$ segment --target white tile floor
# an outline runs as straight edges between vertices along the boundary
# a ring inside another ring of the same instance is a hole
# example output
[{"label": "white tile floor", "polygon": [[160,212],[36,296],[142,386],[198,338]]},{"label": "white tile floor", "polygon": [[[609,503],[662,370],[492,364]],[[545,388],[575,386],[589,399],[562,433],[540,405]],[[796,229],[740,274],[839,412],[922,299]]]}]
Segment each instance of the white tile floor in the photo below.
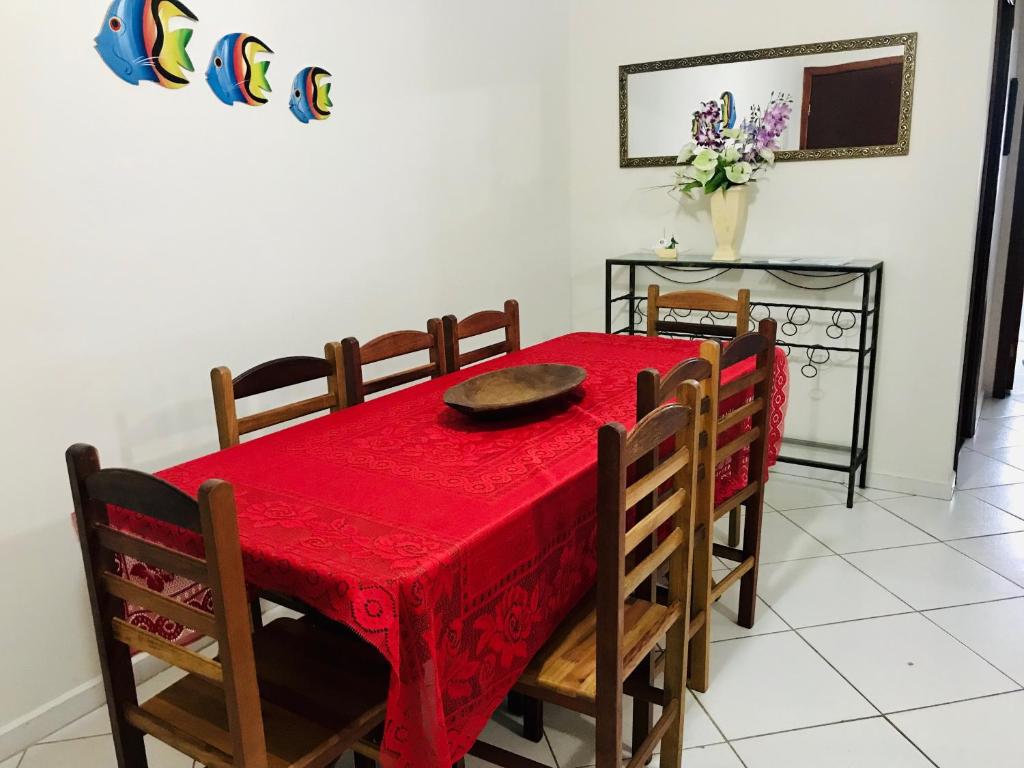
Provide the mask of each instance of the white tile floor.
[{"label": "white tile floor", "polygon": [[[853,511],[842,506],[845,492],[841,485],[775,474],[768,486],[758,620],[752,631],[735,626],[736,590],[715,606],[712,686],[707,693],[688,697],[684,768],[1024,768],[1024,479],[1024,389],[1018,402],[987,403],[980,431],[964,450],[959,484],[952,503],[875,490],[860,493]],[[533,745],[516,736],[517,720],[500,712],[485,731],[486,740],[521,752],[554,768],[576,768],[593,764],[593,720],[548,706],[545,741]],[[114,764],[105,711],[99,710],[1,763],[0,768],[108,768]],[[151,768],[189,768],[191,761],[155,743],[151,750]],[[145,686],[150,693],[169,681],[165,676]]]}]

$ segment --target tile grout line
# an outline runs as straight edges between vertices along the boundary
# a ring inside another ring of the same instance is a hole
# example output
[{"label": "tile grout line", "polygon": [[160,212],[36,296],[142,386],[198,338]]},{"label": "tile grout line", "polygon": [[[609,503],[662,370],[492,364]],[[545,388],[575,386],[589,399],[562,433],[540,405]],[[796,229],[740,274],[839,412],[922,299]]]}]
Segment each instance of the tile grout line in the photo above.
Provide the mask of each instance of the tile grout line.
[{"label": "tile grout line", "polygon": [[[1003,677],[1012,683],[1018,686],[1017,690],[1021,690],[1021,686],[1016,680],[979,653],[955,636],[924,613],[924,611],[917,609],[905,601],[898,595],[897,595],[875,579],[869,574],[865,572],[854,563],[850,561],[840,553],[835,554],[852,567],[890,594],[896,599],[911,609],[911,611],[900,614],[889,614],[892,615],[909,615],[911,612],[920,616],[926,621],[937,628],[948,636],[975,656],[980,659]],[[849,684],[872,706],[879,710],[880,715],[881,713],[884,718],[886,713],[882,713],[880,709],[863,693],[855,686],[837,669],[816,648],[802,635],[798,629],[794,629],[795,632],[827,663]],[[808,531],[805,531],[807,535],[814,539],[831,551],[835,551],[824,542],[823,542]],[[805,530],[787,516],[780,512],[785,518],[795,525],[801,530]],[[946,545],[950,551],[959,552],[944,542],[939,542]],[[782,621],[788,625],[790,623],[776,611]],[[910,742],[920,750],[917,744],[912,741]],[[869,620],[867,619],[857,619],[853,621]],[[886,509],[879,504],[875,504],[881,508]],[[908,521],[907,521],[909,525],[914,525]],[[930,545],[919,545],[922,546],[932,546]],[[885,510],[893,514],[890,510]],[[988,601],[991,602],[999,602],[997,601]],[[948,703],[956,703],[954,702],[945,702]],[[876,617],[880,619],[884,617]],[[1013,598],[1005,598],[1008,599],[1015,599]],[[940,610],[938,609],[930,609],[933,610]],[[924,530],[923,532],[927,534]]]},{"label": "tile grout line", "polygon": [[[962,551],[954,547],[947,541],[941,542],[954,551],[966,557],[1001,578],[1018,587],[1024,589],[1024,581],[1018,582],[997,571],[985,563],[978,560],[970,554]],[[959,539],[951,541],[962,541],[968,539]],[[996,536],[1009,534],[993,534]],[[1021,531],[1007,533],[1020,533]],[[988,538],[986,537],[975,537],[978,538]]]},{"label": "tile grout line", "polygon": [[[788,520],[809,536],[814,539],[855,568],[899,600],[916,611],[919,611],[861,569],[845,556],[872,552],[889,551],[919,547],[932,546],[936,544],[943,544],[949,549],[971,560],[997,576],[1020,588],[1024,588],[1024,584],[1018,583],[972,557],[968,553],[962,552],[949,544],[949,541],[960,541],[965,539],[942,540],[908,520],[878,503],[869,501],[872,504],[933,539],[935,541],[924,543],[855,551],[846,553],[838,552],[790,517],[782,512],[778,513]],[[1019,595],[1006,598],[998,598],[994,600],[986,600],[975,603],[966,603],[961,605],[967,605],[1019,598],[1024,595]],[[988,536],[996,536],[1024,532],[1024,531],[1009,531],[1004,533],[990,534],[983,536],[965,538],[982,538]],[[962,606],[938,606],[934,608],[921,610],[936,610],[940,608]]]},{"label": "tile grout line", "polygon": [[890,719],[888,715],[883,715],[883,719],[913,747],[922,755],[926,761],[936,768],[940,768],[940,766],[926,753],[922,747],[915,742],[901,729]]},{"label": "tile grout line", "polygon": [[554,768],[561,768],[561,766],[549,737],[547,733],[547,727],[543,727],[543,732],[544,738],[547,745],[552,758],[554,764]]},{"label": "tile grout line", "polygon": [[[854,563],[849,560],[842,554],[838,552],[835,554],[854,568],[905,605],[907,605],[912,611],[900,614],[888,614],[891,615],[907,615],[911,612],[921,616],[925,620],[940,630],[989,666],[1006,679],[1018,686],[1018,690],[1021,690],[1021,685],[1016,679],[1005,672],[953,634],[940,625],[925,613],[926,610],[942,610],[950,608],[965,607],[970,605],[983,604],[981,603],[968,603],[961,606],[952,606],[938,607],[930,609],[918,609],[911,605],[878,581],[869,574],[865,572]],[[809,536],[820,543],[831,551],[835,551],[824,542],[817,538],[809,531],[807,531],[798,524],[783,513],[779,512],[784,517],[803,531]],[[952,551],[960,554],[974,561],[970,556],[957,550],[944,541],[938,540],[938,542],[944,545]],[[990,601],[983,601],[983,603],[994,602],[1000,602],[1013,599],[1020,599],[1021,595],[1016,597],[1002,598]],[[889,510],[881,505],[874,502],[869,502],[890,513],[902,520],[896,513]],[[907,524],[917,528],[927,535],[932,535],[920,528],[910,521],[905,521]],[[1000,577],[1005,579],[1002,575],[989,568],[982,563],[978,563],[993,573]],[[780,614],[780,618],[788,625],[789,623]],[[855,619],[850,621],[855,621],[868,620],[870,619]],[[918,546],[932,546],[931,544],[915,545]],[[1011,584],[1016,583],[1006,579]],[[846,622],[835,622],[838,623],[848,623]],[[884,618],[883,616],[874,618]],[[805,642],[809,642],[804,638]],[[796,630],[799,635],[799,630]],[[865,694],[861,693],[862,697]]]},{"label": "tile grout line", "polygon": [[742,768],[747,768],[747,765],[732,742],[726,741],[725,743],[734,755]]},{"label": "tile grout line", "polygon": [[[820,658],[866,702],[870,707],[874,708],[879,715],[883,714],[879,708],[850,681],[816,648],[795,628],[780,614],[773,610],[783,623],[791,629],[797,637]],[[755,595],[755,599],[759,596]]]},{"label": "tile grout line", "polygon": [[1016,695],[1024,693],[1023,689],[1003,691],[978,696],[959,699],[948,702],[943,702],[893,711],[885,715],[891,716],[904,714],[953,705],[966,703],[1000,697]]},{"label": "tile grout line", "polygon": [[[871,576],[858,567],[855,563],[851,562],[844,557],[843,559],[860,572],[891,594],[897,599],[910,607],[914,613],[918,615],[931,624],[936,627],[970,652],[1005,678],[1016,684],[1016,681],[983,656],[947,630],[938,624],[925,614],[925,610],[940,610],[944,607],[940,607],[929,609],[918,609],[905,601]],[[978,603],[969,603],[962,606],[948,606],[949,608],[964,607],[967,605],[973,605]],[[954,548],[948,547],[951,551],[958,552]],[[994,600],[986,602],[998,602],[1002,600]],[[1016,599],[1014,598],[1002,598],[1005,599]],[[900,615],[909,615],[907,614],[897,614]]]},{"label": "tile grout line", "polygon": [[[854,552],[842,553],[838,552],[816,537],[808,530],[787,515],[781,511],[777,512],[803,531],[827,548],[844,559],[846,554],[861,554],[866,552],[881,551],[889,551],[897,549],[908,549],[914,547],[930,546],[934,543],[940,543],[945,545],[949,548],[975,562],[998,576],[1019,587],[1024,588],[1024,583],[1019,583],[1002,574],[968,554],[957,549],[948,542],[953,541],[961,541],[976,538],[982,538],[993,536],[1005,535],[1024,532],[1024,530],[1020,531],[1007,531],[991,534],[985,534],[975,537],[966,537],[955,539],[944,540],[932,534],[915,523],[903,517],[893,510],[886,507],[880,503],[870,500],[865,500],[869,503],[890,514],[934,540],[933,542],[921,544],[905,545],[865,550],[861,550]],[[978,500],[1013,517],[1018,517],[1010,512],[1001,508],[996,505],[979,498]],[[801,509],[813,509],[809,507]],[[962,491],[969,494],[969,491]]]}]

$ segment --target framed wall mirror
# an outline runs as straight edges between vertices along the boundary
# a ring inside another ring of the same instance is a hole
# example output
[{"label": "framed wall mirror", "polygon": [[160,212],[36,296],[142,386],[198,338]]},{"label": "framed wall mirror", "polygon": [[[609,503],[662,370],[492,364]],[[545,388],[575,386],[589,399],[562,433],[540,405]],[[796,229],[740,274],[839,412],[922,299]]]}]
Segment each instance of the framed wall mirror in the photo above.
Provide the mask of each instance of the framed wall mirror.
[{"label": "framed wall mirror", "polygon": [[733,93],[741,120],[755,104],[765,105],[773,91],[787,93],[793,98],[793,119],[780,141],[779,161],[814,160],[905,155],[909,153],[916,57],[917,33],[902,34],[710,55],[620,66],[619,77],[620,105],[620,167],[675,166],[680,147],[692,140],[693,113],[703,101],[718,100],[725,91]]}]

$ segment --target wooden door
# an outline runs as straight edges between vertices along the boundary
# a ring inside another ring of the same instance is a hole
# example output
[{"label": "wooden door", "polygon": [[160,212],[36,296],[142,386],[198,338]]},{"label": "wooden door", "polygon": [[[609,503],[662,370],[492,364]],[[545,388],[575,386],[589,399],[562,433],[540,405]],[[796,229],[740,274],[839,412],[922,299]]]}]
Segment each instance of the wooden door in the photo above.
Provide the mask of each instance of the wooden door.
[{"label": "wooden door", "polygon": [[890,57],[823,67],[809,67],[804,69],[804,91],[801,109],[801,149],[825,149],[897,144],[899,134],[903,57]]}]

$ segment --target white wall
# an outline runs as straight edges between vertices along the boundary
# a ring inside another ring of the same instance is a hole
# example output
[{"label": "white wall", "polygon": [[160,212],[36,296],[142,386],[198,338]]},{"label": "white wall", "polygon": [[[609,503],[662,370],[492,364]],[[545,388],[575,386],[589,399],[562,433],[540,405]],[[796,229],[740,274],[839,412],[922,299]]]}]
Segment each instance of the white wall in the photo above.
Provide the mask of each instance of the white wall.
[{"label": "white wall", "polygon": [[[574,2],[570,53],[573,313],[577,329],[602,328],[604,258],[650,246],[666,229],[695,250],[709,252],[713,243],[705,206],[681,206],[656,186],[671,181],[671,169],[618,169],[617,67],[621,64],[753,48],[916,31],[920,33],[911,151],[908,157],[780,164],[758,191],[751,210],[744,248],[749,254],[885,258],[885,284],[873,450],[869,468],[875,479],[945,493],[950,487],[965,322],[977,210],[994,27],[994,5],[956,0],[875,0],[823,6],[809,0],[779,0],[768,10],[753,1],[701,5],[655,0],[639,4],[601,0]],[[821,403],[836,402],[840,387],[819,381],[815,398],[794,395],[788,423],[808,437],[846,435],[845,414]]]},{"label": "white wall", "polygon": [[[98,674],[62,453],[75,440],[95,443],[105,463],[157,469],[216,447],[208,370],[225,363],[237,371],[275,355],[320,353],[325,341],[423,325],[428,317],[495,305],[511,295],[521,300],[525,342],[537,341],[569,330],[568,206],[566,139],[567,8],[540,0],[503,4],[455,0],[388,3],[250,0],[187,0],[201,20],[190,48],[198,71],[192,86],[174,93],[146,83],[136,89],[114,78],[91,48],[108,1],[37,0],[0,9],[0,62],[7,82],[0,126],[0,338],[6,364],[0,377],[2,518],[0,528],[0,732],[18,718]],[[202,80],[214,41],[231,30],[258,33],[278,52],[269,71],[275,100],[264,108],[222,107]],[[334,117],[304,128],[287,111],[289,84],[299,68],[314,63],[334,72]]]}]

